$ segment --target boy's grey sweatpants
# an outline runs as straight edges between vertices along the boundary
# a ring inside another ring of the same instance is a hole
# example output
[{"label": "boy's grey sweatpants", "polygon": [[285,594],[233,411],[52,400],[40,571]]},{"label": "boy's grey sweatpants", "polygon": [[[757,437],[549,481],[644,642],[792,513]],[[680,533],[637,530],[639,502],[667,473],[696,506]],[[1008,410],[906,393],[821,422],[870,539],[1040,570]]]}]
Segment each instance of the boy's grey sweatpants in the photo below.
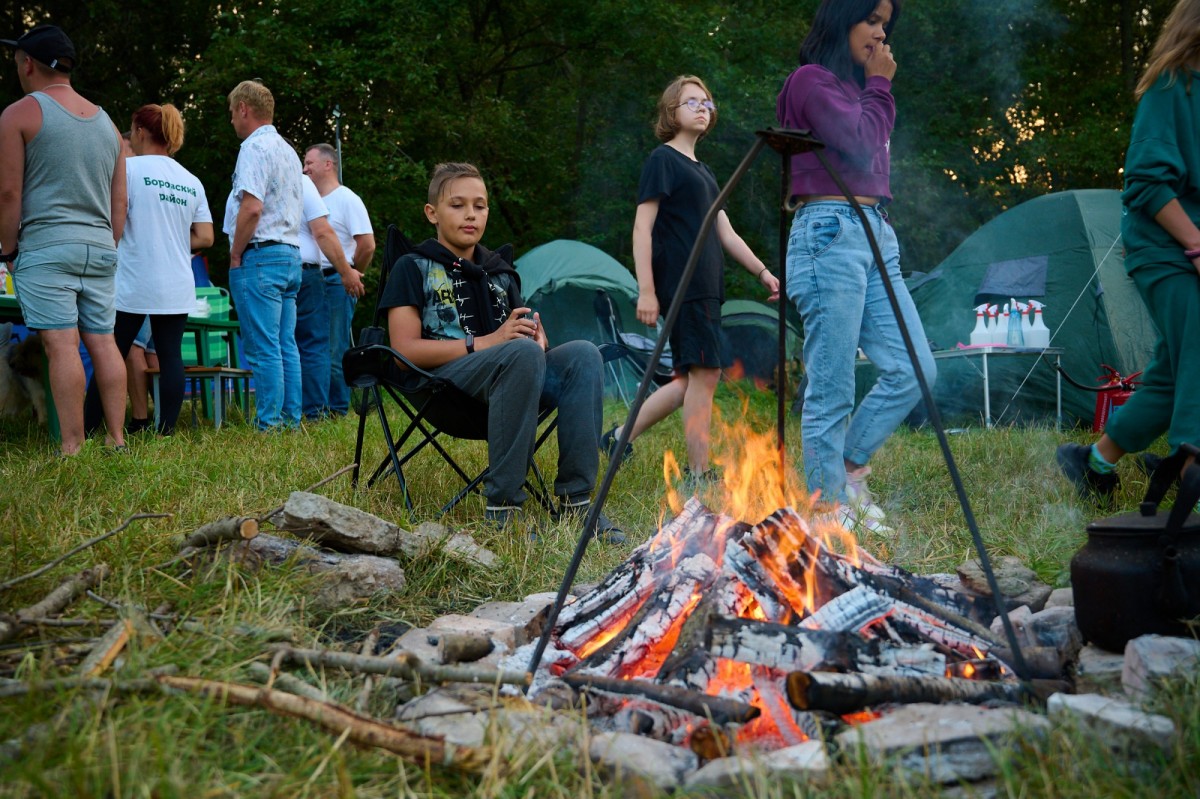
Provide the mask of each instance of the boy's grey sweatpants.
[{"label": "boy's grey sweatpants", "polygon": [[597,477],[602,419],[603,359],[593,343],[582,340],[568,342],[544,352],[533,339],[517,339],[496,347],[480,350],[430,371],[488,406],[488,452],[490,471],[484,487],[489,506],[521,505],[527,496],[523,486],[533,455],[539,408],[558,407],[558,469],[554,484],[555,495],[577,502],[589,497]]}]

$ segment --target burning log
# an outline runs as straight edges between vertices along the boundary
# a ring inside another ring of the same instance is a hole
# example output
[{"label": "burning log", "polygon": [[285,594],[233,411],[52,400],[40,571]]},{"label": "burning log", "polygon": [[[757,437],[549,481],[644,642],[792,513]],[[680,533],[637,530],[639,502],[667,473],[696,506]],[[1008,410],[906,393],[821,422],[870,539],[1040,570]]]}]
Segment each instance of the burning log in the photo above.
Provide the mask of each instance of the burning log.
[{"label": "burning log", "polygon": [[738,618],[713,618],[709,621],[706,642],[708,651],[715,657],[771,667],[787,671],[850,670],[869,658],[867,643],[858,635],[838,630],[811,629]]},{"label": "burning log", "polygon": [[645,680],[610,678],[596,675],[574,674],[563,676],[563,681],[580,691],[602,691],[639,696],[672,707],[683,710],[722,726],[731,723],[745,724],[758,716],[761,711],[752,705],[742,702],[673,686],[663,685]]},{"label": "burning log", "polygon": [[909,677],[798,671],[788,675],[786,681],[787,697],[794,707],[801,710],[822,710],[839,714],[852,713],[874,705],[893,703],[956,702],[979,703],[991,700],[1018,702],[1024,697],[1024,691],[1020,684],[977,681],[943,677]]}]

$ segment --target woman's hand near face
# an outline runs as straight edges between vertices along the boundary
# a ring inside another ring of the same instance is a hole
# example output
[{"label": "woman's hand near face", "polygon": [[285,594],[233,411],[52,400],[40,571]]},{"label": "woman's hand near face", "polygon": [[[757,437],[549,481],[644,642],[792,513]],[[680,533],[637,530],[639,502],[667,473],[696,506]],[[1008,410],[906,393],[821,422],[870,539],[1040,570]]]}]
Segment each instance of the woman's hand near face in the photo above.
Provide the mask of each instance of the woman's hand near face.
[{"label": "woman's hand near face", "polygon": [[881,42],[874,49],[864,65],[865,77],[881,76],[893,81],[897,69],[897,65],[892,54],[890,45]]}]

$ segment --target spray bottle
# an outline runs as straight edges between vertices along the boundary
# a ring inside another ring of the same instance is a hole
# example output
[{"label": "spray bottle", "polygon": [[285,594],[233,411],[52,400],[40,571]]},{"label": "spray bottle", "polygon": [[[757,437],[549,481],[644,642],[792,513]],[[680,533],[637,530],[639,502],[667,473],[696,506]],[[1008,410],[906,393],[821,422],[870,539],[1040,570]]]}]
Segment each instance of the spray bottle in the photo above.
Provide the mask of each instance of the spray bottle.
[{"label": "spray bottle", "polygon": [[989,326],[988,326],[990,342],[991,346],[1001,346],[1005,344],[1006,338],[1006,330],[1001,329],[999,313],[1000,309],[998,305],[993,304],[988,307]]},{"label": "spray bottle", "polygon": [[1030,299],[1029,304],[1032,308],[1032,320],[1026,336],[1026,346],[1044,349],[1050,346],[1050,332],[1043,319],[1043,312],[1044,304]]},{"label": "spray bottle", "polygon": [[986,345],[991,344],[990,333],[986,325],[986,320],[988,307],[986,303],[975,308],[976,318],[975,326],[970,335],[969,344],[973,346]]},{"label": "spray bottle", "polygon": [[1019,303],[1013,297],[1006,307],[1005,314],[1007,318],[1007,340],[1006,342],[1009,347],[1024,347],[1024,338],[1021,323],[1021,312]]}]

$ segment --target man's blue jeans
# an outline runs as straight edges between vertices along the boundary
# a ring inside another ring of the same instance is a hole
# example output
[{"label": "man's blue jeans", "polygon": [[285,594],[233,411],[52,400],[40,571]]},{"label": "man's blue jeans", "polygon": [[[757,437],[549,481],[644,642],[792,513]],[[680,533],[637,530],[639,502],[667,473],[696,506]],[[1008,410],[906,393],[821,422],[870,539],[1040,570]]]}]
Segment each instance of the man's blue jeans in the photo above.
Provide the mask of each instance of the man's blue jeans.
[{"label": "man's blue jeans", "polygon": [[328,396],[328,410],[336,414],[345,414],[349,412],[350,398],[350,391],[343,377],[342,364],[342,357],[352,344],[352,322],[357,300],[346,293],[340,276],[335,272],[324,278],[325,284],[325,296],[329,319],[329,348],[330,366]]},{"label": "man's blue jeans", "polygon": [[231,293],[237,312],[247,360],[252,371],[255,384],[255,425],[261,430],[298,426],[301,408],[301,375],[299,355],[295,340],[296,302],[301,280],[301,265],[298,247],[280,244],[256,249],[246,248],[241,266],[230,270],[229,276]]},{"label": "man's blue jeans", "polygon": [[324,415],[329,404],[330,366],[330,315],[326,297],[325,281],[319,266],[313,267],[305,265],[302,271],[301,283],[297,299],[296,342],[299,352],[302,381],[302,411],[305,419],[317,419]]},{"label": "man's blue jeans", "polygon": [[[794,216],[787,251],[787,294],[803,317],[804,333],[803,355],[808,381],[802,417],[802,446],[807,489],[820,492],[825,500],[845,503],[846,462],[864,466],[920,399],[920,389],[862,224],[853,208],[845,202],[819,201],[803,205]],[[918,314],[900,274],[898,241],[881,208],[865,208],[926,380],[932,387],[937,370]],[[880,372],[876,383],[855,411],[855,359],[859,346]]]}]

